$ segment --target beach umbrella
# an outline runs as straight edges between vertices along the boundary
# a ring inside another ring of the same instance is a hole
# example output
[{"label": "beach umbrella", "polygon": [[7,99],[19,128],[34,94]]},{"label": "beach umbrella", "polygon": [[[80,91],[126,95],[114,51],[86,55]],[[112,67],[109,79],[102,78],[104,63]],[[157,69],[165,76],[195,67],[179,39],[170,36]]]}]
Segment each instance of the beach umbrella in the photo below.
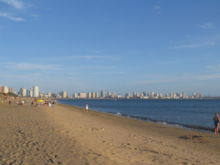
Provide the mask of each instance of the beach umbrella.
[{"label": "beach umbrella", "polygon": [[39,99],[35,102],[40,103],[44,103],[45,101],[41,99]]}]

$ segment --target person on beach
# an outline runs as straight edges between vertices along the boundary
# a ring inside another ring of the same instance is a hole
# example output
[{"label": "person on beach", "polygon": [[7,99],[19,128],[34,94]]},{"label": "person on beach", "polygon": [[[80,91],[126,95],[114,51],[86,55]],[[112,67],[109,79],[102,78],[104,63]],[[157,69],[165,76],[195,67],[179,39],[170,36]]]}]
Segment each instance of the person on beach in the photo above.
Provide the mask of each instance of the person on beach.
[{"label": "person on beach", "polygon": [[50,101],[48,103],[48,107],[52,107],[52,105]]},{"label": "person on beach", "polygon": [[85,108],[88,113],[88,105],[87,103]]},{"label": "person on beach", "polygon": [[218,131],[220,123],[220,117],[218,113],[217,112],[214,116],[213,121],[214,119],[214,134],[217,135],[218,133]]}]

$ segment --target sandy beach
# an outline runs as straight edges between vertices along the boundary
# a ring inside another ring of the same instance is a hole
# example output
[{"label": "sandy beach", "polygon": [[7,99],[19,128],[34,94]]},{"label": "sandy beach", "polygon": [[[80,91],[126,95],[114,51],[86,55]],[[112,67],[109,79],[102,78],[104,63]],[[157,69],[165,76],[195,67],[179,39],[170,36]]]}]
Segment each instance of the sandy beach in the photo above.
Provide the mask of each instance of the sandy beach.
[{"label": "sandy beach", "polygon": [[23,106],[0,104],[0,165],[48,165],[52,164],[65,165],[160,165],[211,165],[220,165],[220,136],[215,136],[211,133],[206,133],[179,128],[136,120],[93,111],[86,112],[82,109],[65,105],[57,105],[51,108],[44,106],[34,107],[28,104]]}]

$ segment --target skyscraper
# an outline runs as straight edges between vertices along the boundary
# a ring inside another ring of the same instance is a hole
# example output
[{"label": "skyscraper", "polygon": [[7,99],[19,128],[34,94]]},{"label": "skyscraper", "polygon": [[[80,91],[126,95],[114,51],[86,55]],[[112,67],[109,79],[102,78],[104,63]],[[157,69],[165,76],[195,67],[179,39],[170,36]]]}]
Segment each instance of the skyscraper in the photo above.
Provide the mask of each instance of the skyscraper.
[{"label": "skyscraper", "polygon": [[3,93],[7,94],[9,92],[9,88],[7,86],[3,86],[3,90],[2,88]]},{"label": "skyscraper", "polygon": [[27,89],[27,96],[29,97],[33,97],[33,89],[31,87],[28,91]]},{"label": "skyscraper", "polygon": [[19,92],[22,97],[26,97],[27,95],[27,89],[23,88],[21,88],[20,91],[21,92]]},{"label": "skyscraper", "polygon": [[68,97],[68,93],[65,91],[64,91],[60,93],[61,97],[64,99]]},{"label": "skyscraper", "polygon": [[40,95],[40,90],[38,86],[34,86],[33,89],[33,97],[39,97]]}]

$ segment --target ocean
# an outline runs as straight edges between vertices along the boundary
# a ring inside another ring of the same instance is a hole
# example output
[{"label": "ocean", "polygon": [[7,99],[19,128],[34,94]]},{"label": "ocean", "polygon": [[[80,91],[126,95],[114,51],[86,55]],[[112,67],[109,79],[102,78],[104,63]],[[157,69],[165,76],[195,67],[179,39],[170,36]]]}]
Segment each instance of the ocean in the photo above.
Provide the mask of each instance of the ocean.
[{"label": "ocean", "polygon": [[165,124],[169,124],[177,126],[211,131],[213,128],[213,119],[214,113],[219,112],[220,114],[220,100],[208,99],[204,99],[180,100],[154,100],[132,99],[120,99],[116,100],[106,99],[78,99],[74,100],[59,100],[59,103],[81,107],[84,109],[87,103],[89,105],[89,109],[102,112],[110,113],[116,115],[128,117],[146,121],[157,122]]}]

